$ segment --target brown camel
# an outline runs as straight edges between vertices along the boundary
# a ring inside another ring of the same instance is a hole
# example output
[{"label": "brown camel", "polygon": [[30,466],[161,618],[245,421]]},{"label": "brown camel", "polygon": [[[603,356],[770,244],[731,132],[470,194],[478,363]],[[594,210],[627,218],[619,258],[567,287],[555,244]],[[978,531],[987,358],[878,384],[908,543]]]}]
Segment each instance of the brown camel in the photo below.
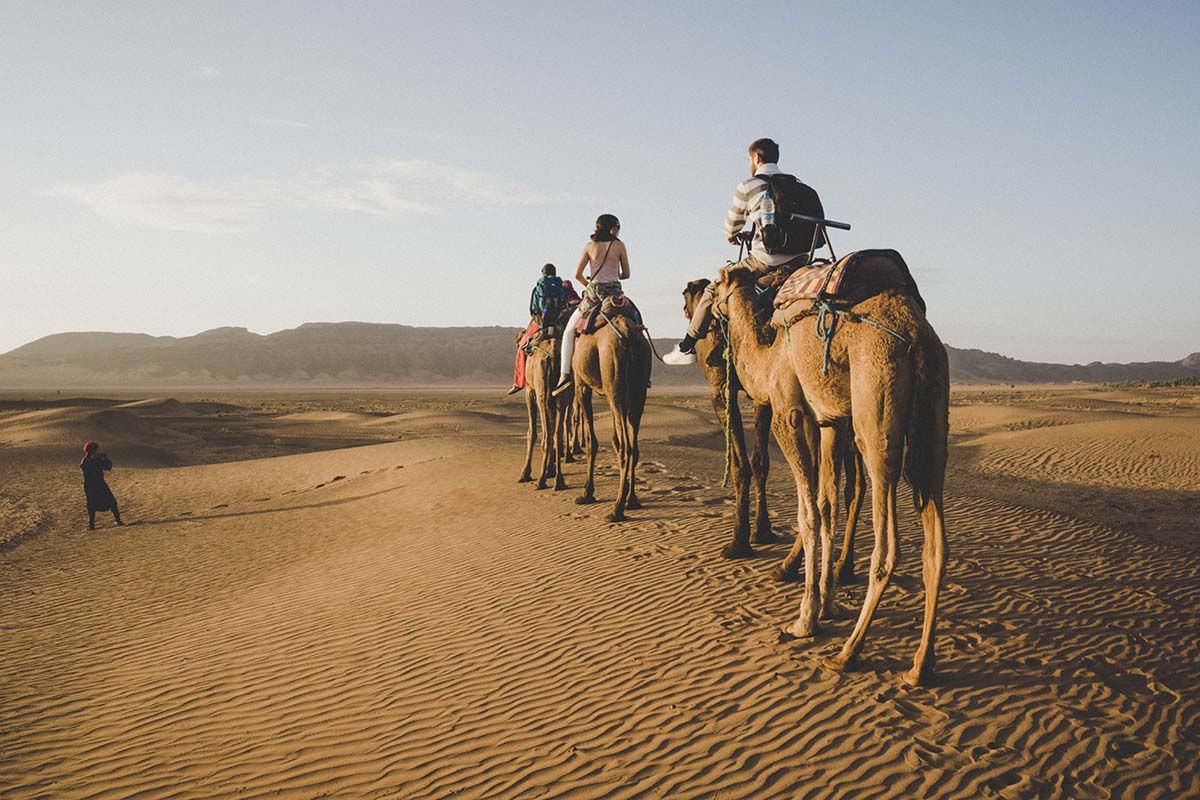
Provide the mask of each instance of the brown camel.
[{"label": "brown camel", "polygon": [[[726,559],[752,555],[749,519],[748,477],[753,477],[755,492],[755,525],[753,542],[762,544],[776,541],[767,512],[766,485],[769,474],[770,458],[768,443],[772,422],[771,405],[765,397],[761,400],[746,392],[755,405],[754,432],[754,448],[750,458],[746,459],[746,446],[740,411],[736,401],[736,391],[747,391],[738,381],[735,370],[734,396],[726,396],[725,338],[719,324],[711,324],[706,336],[696,343],[697,360],[712,392],[711,399],[720,425],[726,426],[726,405],[730,408],[732,457],[730,471],[734,478],[735,508],[734,540],[721,551]],[[847,514],[842,546],[835,568],[838,584],[854,582],[854,536],[866,487],[866,480],[859,455],[850,438],[846,437],[846,446],[839,457],[847,478],[846,504]],[[798,580],[804,550],[797,546],[771,575],[779,581]],[[690,281],[684,291],[685,313],[690,317],[704,290],[711,283],[707,278]],[[815,442],[816,431],[808,431]]]},{"label": "brown camel", "polygon": [[[798,517],[806,583],[799,618],[784,630],[801,639],[817,634],[818,606],[823,617],[835,617],[839,610],[833,596],[832,543],[837,511],[837,454],[849,424],[871,480],[875,539],[866,594],[859,618],[840,653],[826,662],[832,668],[843,671],[857,658],[879,602],[893,574],[898,554],[896,495],[902,468],[910,483],[924,529],[923,568],[925,603],[921,640],[912,667],[903,678],[912,686],[923,682],[932,671],[936,611],[946,555],[943,510],[943,491],[947,449],[949,384],[946,351],[915,299],[904,291],[889,288],[893,274],[868,262],[858,273],[859,288],[841,299],[836,316],[807,314],[793,321],[784,333],[757,324],[753,303],[755,279],[749,269],[736,265],[724,269],[716,288],[719,310],[727,317],[734,364],[741,381],[757,396],[768,396],[774,410],[774,432],[795,476],[798,498]],[[804,432],[807,417],[820,426],[817,447]],[[816,576],[816,528],[822,545],[820,584]],[[825,339],[818,337],[818,329],[829,332]]]},{"label": "brown camel", "polygon": [[[732,463],[728,465],[733,478],[735,502],[735,523],[733,540],[723,548],[722,554],[726,559],[752,556],[749,484],[752,476],[755,490],[755,521],[753,539],[755,543],[764,544],[776,541],[767,512],[766,485],[769,474],[769,454],[767,438],[771,428],[771,407],[769,403],[755,400],[753,453],[748,457],[740,407],[737,402],[737,393],[740,388],[735,374],[732,394],[728,394],[724,337],[718,324],[713,324],[705,337],[696,342],[697,361],[710,387],[712,405],[722,428],[729,427]],[[683,293],[685,313],[690,317],[709,282],[707,278],[689,282]]]},{"label": "brown camel", "polygon": [[572,369],[579,413],[584,423],[588,462],[586,483],[583,494],[575,500],[577,504],[594,504],[594,473],[598,445],[594,425],[592,393],[599,392],[607,397],[612,417],[614,449],[618,456],[620,485],[613,509],[607,518],[613,522],[625,520],[625,510],[642,507],[636,492],[636,469],[639,458],[638,438],[651,372],[651,356],[649,343],[633,321],[619,314],[593,334],[577,337],[572,363]]},{"label": "brown camel", "polygon": [[543,433],[541,470],[536,485],[537,489],[546,489],[548,478],[555,477],[555,491],[567,488],[562,472],[562,463],[566,409],[564,400],[551,395],[558,375],[561,346],[561,337],[535,339],[532,354],[525,359],[525,402],[528,418],[526,459],[518,482],[527,482],[531,480],[533,454],[537,436],[539,417]]}]

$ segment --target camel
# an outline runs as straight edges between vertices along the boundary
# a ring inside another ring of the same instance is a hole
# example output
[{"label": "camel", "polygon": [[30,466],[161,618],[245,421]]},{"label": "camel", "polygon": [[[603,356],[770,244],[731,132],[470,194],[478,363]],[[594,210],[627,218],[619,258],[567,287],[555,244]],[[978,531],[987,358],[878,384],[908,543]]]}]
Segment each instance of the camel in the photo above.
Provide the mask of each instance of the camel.
[{"label": "camel", "polygon": [[538,420],[540,416],[543,435],[541,468],[535,488],[546,489],[548,477],[555,477],[554,491],[567,488],[562,472],[564,433],[567,413],[564,402],[551,394],[558,376],[561,347],[561,337],[534,339],[534,350],[525,361],[525,402],[528,419],[526,458],[518,482],[532,481],[532,464],[534,448],[537,441]]},{"label": "camel", "polygon": [[[733,540],[722,549],[722,556],[730,559],[752,556],[749,485],[752,476],[755,490],[755,519],[753,543],[766,544],[776,541],[767,512],[766,489],[770,463],[767,438],[771,427],[771,405],[755,400],[754,423],[754,449],[748,459],[741,412],[736,399],[738,387],[736,374],[730,395],[725,358],[725,341],[719,325],[713,323],[705,337],[696,342],[697,361],[710,387],[712,405],[721,426],[730,428],[731,462],[728,466],[733,479],[735,502],[735,523]],[[686,314],[690,317],[709,282],[707,278],[689,282],[683,293]]]},{"label": "camel", "polygon": [[[770,461],[768,442],[772,423],[771,404],[748,393],[755,405],[754,428],[754,448],[750,458],[746,459],[746,446],[740,411],[736,399],[736,391],[746,389],[738,383],[735,370],[734,396],[727,395],[725,353],[725,338],[720,325],[713,323],[705,337],[696,343],[697,360],[712,392],[711,400],[720,424],[725,427],[728,403],[731,422],[731,473],[734,477],[735,511],[734,539],[721,552],[726,559],[753,555],[750,532],[748,480],[753,477],[755,492],[755,521],[753,543],[764,544],[776,541],[767,513],[766,490]],[[838,584],[854,582],[854,535],[866,487],[866,481],[860,458],[850,439],[846,439],[847,446],[839,456],[847,477],[846,505],[847,515],[841,551],[834,569]],[[771,573],[774,578],[783,581],[797,580],[802,562],[803,547],[793,547],[784,562]],[[708,278],[690,281],[684,291],[685,313],[690,317],[709,282]]]},{"label": "camel", "polygon": [[[946,548],[943,512],[943,492],[947,452],[949,385],[946,351],[913,295],[890,287],[891,274],[868,263],[858,272],[859,289],[847,293],[834,315],[807,313],[793,320],[784,333],[758,324],[753,304],[755,276],[742,264],[724,268],[716,287],[717,308],[727,319],[735,371],[753,397],[768,397],[774,411],[773,430],[795,476],[798,499],[798,517],[806,583],[799,617],[784,632],[798,638],[811,638],[818,633],[818,605],[823,619],[838,616],[840,610],[832,593],[832,540],[837,511],[837,453],[851,430],[871,480],[874,540],[867,591],[857,622],[840,652],[824,663],[839,672],[854,665],[879,602],[894,571],[898,555],[896,496],[902,468],[912,487],[915,509],[920,513],[925,536],[922,555],[925,602],[921,640],[905,682],[915,686],[930,678],[935,661],[932,646],[941,581],[945,570]],[[820,427],[816,443],[805,433],[806,418]],[[820,584],[816,572],[817,528],[822,542]]]},{"label": "camel", "polygon": [[642,508],[636,492],[636,469],[639,458],[638,436],[651,373],[650,346],[642,332],[628,316],[618,315],[594,333],[577,337],[572,362],[572,368],[578,413],[583,421],[588,459],[586,484],[583,493],[574,501],[581,505],[595,503],[594,474],[598,444],[595,432],[592,399],[593,391],[607,396],[612,418],[614,449],[618,456],[620,485],[613,509],[606,518],[611,522],[624,521],[626,509]]}]

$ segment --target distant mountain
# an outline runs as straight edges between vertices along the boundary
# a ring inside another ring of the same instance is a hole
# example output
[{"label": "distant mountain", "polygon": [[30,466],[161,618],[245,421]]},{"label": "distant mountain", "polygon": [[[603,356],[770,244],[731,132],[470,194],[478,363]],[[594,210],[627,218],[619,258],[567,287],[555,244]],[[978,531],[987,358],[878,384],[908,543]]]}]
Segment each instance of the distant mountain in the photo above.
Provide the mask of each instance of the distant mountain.
[{"label": "distant mountain", "polygon": [[[0,388],[111,387],[147,388],[152,387],[258,386],[507,385],[511,378],[516,327],[415,327],[403,325],[347,322],[339,323],[309,323],[263,336],[237,327],[219,328],[188,337],[155,337],[144,334],[91,332],[57,334],[39,339],[0,356]],[[1200,352],[1176,362],[1070,365],[1025,362],[981,350],[949,348],[952,381],[960,383],[1044,383],[1174,379],[1200,376]],[[653,378],[656,386],[703,385],[699,369],[668,368],[656,363]],[[674,340],[663,339],[654,341],[661,353],[673,346]]]},{"label": "distant mountain", "polygon": [[1177,362],[1140,362],[1121,364],[1095,362],[1085,365],[1070,365],[1021,361],[997,354],[974,349],[960,349],[948,347],[951,377],[956,383],[1036,383],[1101,382],[1167,380],[1179,378],[1200,377],[1200,354],[1194,354]]}]

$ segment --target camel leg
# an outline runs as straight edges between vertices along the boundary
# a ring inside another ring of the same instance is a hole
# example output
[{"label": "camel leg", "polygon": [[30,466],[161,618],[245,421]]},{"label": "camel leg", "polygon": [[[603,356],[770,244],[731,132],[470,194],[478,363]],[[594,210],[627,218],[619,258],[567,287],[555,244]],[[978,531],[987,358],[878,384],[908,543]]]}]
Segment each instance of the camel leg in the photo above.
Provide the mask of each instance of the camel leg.
[{"label": "camel leg", "polygon": [[566,445],[567,427],[567,416],[570,406],[566,401],[553,399],[551,401],[555,414],[554,436],[555,442],[553,450],[555,461],[555,478],[554,491],[559,491],[568,488],[563,473],[563,462],[570,456],[569,449]]},{"label": "camel leg", "polygon": [[620,522],[626,519],[625,512],[629,496],[630,470],[630,456],[629,425],[627,410],[619,407],[615,399],[616,390],[610,390],[608,397],[613,426],[613,441],[618,463],[619,479],[617,495],[613,509],[607,517],[608,522]]},{"label": "camel leg", "polygon": [[897,485],[899,480],[907,420],[897,409],[909,408],[910,401],[903,378],[880,382],[893,388],[890,397],[868,385],[857,392],[852,391],[855,435],[871,478],[873,522],[875,538],[867,591],[860,614],[854,628],[840,653],[826,662],[833,669],[842,670],[851,665],[858,656],[877,607],[894,571],[898,556],[898,538],[896,504]]},{"label": "camel leg", "polygon": [[629,445],[629,495],[626,508],[635,510],[643,507],[639,497],[637,496],[636,471],[640,458],[639,438],[640,424],[640,414],[630,412],[630,424],[631,439]]},{"label": "camel leg", "polygon": [[574,402],[560,402],[559,409],[563,434],[560,440],[560,446],[563,450],[562,461],[569,463],[575,463],[575,454],[583,451],[577,450],[578,442],[575,433],[576,416]]},{"label": "camel leg", "polygon": [[594,426],[594,421],[592,399],[592,392],[590,388],[579,385],[579,412],[586,436],[587,442],[587,476],[583,494],[578,497],[575,502],[581,505],[595,503],[594,486],[595,464],[598,447]]},{"label": "camel leg", "polygon": [[842,618],[842,610],[837,602],[835,575],[833,567],[833,543],[839,508],[840,455],[846,436],[846,426],[842,421],[834,425],[820,427],[820,455],[818,463],[818,518],[821,542],[820,557],[820,594],[822,601],[820,617],[823,621]]},{"label": "camel leg", "polygon": [[715,404],[721,408],[718,418],[729,427],[731,450],[729,455],[731,462],[727,465],[733,478],[735,502],[735,519],[734,538],[722,551],[722,556],[731,559],[753,556],[753,549],[750,542],[749,491],[751,468],[747,453],[743,421],[736,397],[726,404],[723,391],[718,400]]},{"label": "camel leg", "polygon": [[945,572],[946,544],[944,525],[942,493],[940,487],[929,500],[922,512],[922,522],[924,530],[924,542],[922,556],[925,605],[921,640],[911,669],[904,674],[903,679],[908,685],[917,686],[926,681],[933,669],[935,659],[931,649],[936,627],[936,616],[941,582]]},{"label": "camel leg", "polygon": [[553,410],[553,398],[543,385],[542,390],[537,392],[537,403],[540,416],[543,436],[541,445],[542,449],[542,458],[541,471],[535,489],[547,489],[547,479],[551,476],[552,462],[552,448],[557,447],[553,427],[556,421],[556,416]]},{"label": "camel leg", "polygon": [[537,440],[537,408],[533,392],[527,388],[525,398],[528,421],[526,457],[523,469],[518,481],[522,483],[531,481],[532,460],[534,448]]},{"label": "camel leg", "polygon": [[846,498],[847,510],[842,549],[835,568],[839,585],[846,585],[855,582],[854,561],[854,537],[866,491],[866,475],[861,456],[854,442],[853,433],[847,435],[843,452],[840,456],[843,460],[846,476]]},{"label": "camel leg", "polygon": [[806,423],[802,408],[793,408],[785,411],[775,418],[776,437],[793,472],[796,481],[799,534],[797,538],[803,549],[805,584],[800,615],[793,623],[785,628],[785,632],[799,638],[811,638],[818,632],[817,607],[820,602],[820,589],[817,582],[816,565],[816,532],[813,525],[817,521],[813,455],[804,427]]},{"label": "camel leg", "polygon": [[571,424],[572,432],[572,442],[571,451],[574,455],[581,456],[585,454],[584,443],[585,445],[585,433],[583,416],[581,407],[578,401],[572,403],[572,420]]},{"label": "camel leg", "polygon": [[761,544],[774,543],[777,539],[772,530],[767,505],[767,483],[770,467],[769,439],[772,419],[772,410],[769,404],[764,403],[755,405],[754,438],[754,446],[751,458],[751,467],[756,493],[755,525],[753,539],[754,543]]},{"label": "camel leg", "polygon": [[[780,564],[770,573],[770,577],[774,580],[782,582],[795,582],[800,580],[800,570],[804,563],[804,542],[802,537],[797,535],[788,553]],[[806,417],[801,421],[797,420],[801,426],[797,435],[803,435],[803,440],[808,448],[807,452],[811,453],[816,451],[819,447],[820,434],[817,425]],[[776,440],[782,450],[787,446],[784,439],[776,431]],[[801,531],[805,524],[812,525],[816,522],[810,517],[806,523],[802,518],[801,525]],[[801,508],[802,513],[807,513],[807,506]],[[774,421],[771,429],[776,430]]]}]

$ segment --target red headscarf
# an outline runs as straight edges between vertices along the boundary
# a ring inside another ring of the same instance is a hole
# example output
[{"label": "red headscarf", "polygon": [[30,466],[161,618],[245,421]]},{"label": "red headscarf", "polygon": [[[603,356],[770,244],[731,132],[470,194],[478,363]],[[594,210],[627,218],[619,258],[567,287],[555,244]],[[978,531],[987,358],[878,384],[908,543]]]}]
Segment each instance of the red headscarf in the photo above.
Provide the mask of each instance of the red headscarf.
[{"label": "red headscarf", "polygon": [[93,441],[86,441],[83,446],[83,450],[85,457],[92,450],[98,449],[98,444]]}]

